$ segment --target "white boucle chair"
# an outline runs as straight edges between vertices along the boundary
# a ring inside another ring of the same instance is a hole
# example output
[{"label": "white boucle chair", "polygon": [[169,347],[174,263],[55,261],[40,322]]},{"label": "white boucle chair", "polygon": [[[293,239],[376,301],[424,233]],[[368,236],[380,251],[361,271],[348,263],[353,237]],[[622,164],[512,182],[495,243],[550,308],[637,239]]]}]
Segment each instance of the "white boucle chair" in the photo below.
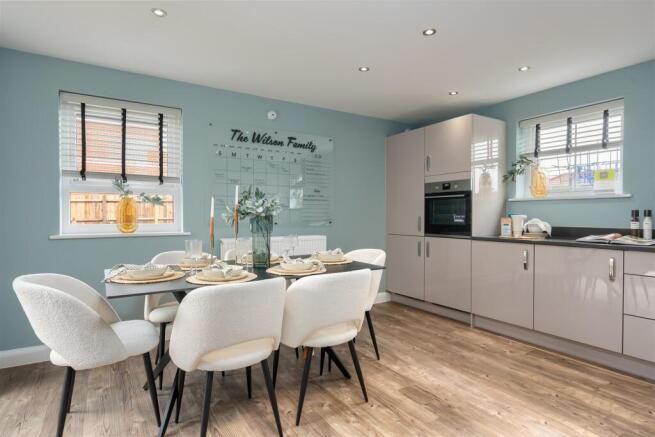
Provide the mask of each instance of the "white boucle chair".
[{"label": "white boucle chair", "polygon": [[[174,321],[179,304],[175,301],[160,303],[161,299],[167,294],[153,294],[145,296],[144,311],[144,319],[159,325],[159,343],[155,362],[157,363],[165,353],[165,340],[166,326]],[[151,263],[156,264],[167,264],[174,265],[181,264],[185,256],[185,251],[168,251],[157,254],[152,258]],[[162,388],[164,370],[162,369],[159,378],[159,387]]]},{"label": "white boucle chair", "polygon": [[[304,366],[299,396],[296,420],[296,425],[299,425],[314,348],[323,348],[330,358],[346,377],[351,377],[333,350],[332,346],[348,343],[349,348],[365,401],[368,402],[366,388],[353,341],[361,327],[369,294],[372,270],[365,269],[355,271],[304,277],[293,283],[287,290],[282,331],[282,344],[294,348],[304,346]],[[276,379],[277,365],[279,361],[279,348],[274,354],[274,382]]]},{"label": "white boucle chair", "polygon": [[65,379],[61,401],[56,436],[62,436],[67,415],[70,411],[76,371],[95,368],[119,362],[136,355],[142,355],[147,376],[150,394],[158,425],[160,424],[159,408],[149,353],[158,343],[157,331],[151,323],[141,320],[121,321],[116,312],[103,297],[87,284],[74,278],[64,275],[44,273],[20,276],[13,281],[13,288],[38,339],[51,349],[50,359],[53,364],[66,367]]},{"label": "white boucle chair", "polygon": [[[382,277],[383,270],[373,270],[368,299],[365,309],[365,313],[370,335],[376,356],[379,361],[380,357],[373,324],[370,312],[375,302],[379,289]],[[385,266],[386,256],[385,251],[378,249],[358,249],[346,253],[345,257],[359,262],[381,266]]]},{"label": "white boucle chair", "polygon": [[182,397],[179,381],[188,372],[199,370],[207,372],[200,436],[206,436],[214,372],[248,368],[257,363],[261,365],[279,435],[283,435],[276,399],[267,360],[271,353],[279,347],[285,298],[285,279],[275,278],[270,280],[202,287],[188,293],[180,304],[170,340],[169,353],[172,361],[178,368],[173,385],[170,399],[166,408],[159,435],[165,434],[175,404],[181,405]]}]

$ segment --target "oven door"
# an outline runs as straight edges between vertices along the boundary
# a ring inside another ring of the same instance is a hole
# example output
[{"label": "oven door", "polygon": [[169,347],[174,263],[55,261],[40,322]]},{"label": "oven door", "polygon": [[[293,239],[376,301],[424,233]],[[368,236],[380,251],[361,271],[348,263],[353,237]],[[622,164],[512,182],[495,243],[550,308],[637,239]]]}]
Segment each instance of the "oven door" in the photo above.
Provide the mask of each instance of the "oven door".
[{"label": "oven door", "polygon": [[462,192],[454,192],[425,195],[425,230],[427,234],[471,235],[471,191],[464,191]]}]

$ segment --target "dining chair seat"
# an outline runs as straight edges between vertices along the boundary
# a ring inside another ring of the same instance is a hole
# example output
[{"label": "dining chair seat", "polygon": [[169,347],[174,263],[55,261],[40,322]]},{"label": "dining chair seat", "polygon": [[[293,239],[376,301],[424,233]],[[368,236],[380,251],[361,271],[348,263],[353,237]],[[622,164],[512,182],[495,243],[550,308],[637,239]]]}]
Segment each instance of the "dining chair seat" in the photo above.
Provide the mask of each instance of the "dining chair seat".
[{"label": "dining chair seat", "polygon": [[336,345],[348,342],[356,336],[359,330],[349,322],[345,323],[341,323],[319,329],[310,335],[309,337],[302,341],[302,346],[317,347],[322,347]]},{"label": "dining chair seat", "polygon": [[147,320],[153,323],[159,324],[164,323],[169,323],[174,321],[178,308],[179,304],[176,302],[165,302],[167,303],[160,304],[151,309],[147,317]]},{"label": "dining chair seat", "polygon": [[220,350],[210,352],[201,357],[197,369],[205,371],[226,371],[239,369],[259,363],[270,355],[274,345],[271,339],[257,339],[224,348]]}]

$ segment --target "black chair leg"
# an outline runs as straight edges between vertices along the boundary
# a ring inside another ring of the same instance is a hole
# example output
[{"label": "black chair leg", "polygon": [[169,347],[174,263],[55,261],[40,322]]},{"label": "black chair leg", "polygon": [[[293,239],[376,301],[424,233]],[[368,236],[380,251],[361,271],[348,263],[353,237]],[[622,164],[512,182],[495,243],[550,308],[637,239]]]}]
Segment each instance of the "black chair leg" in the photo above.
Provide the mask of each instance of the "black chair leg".
[{"label": "black chair leg", "polygon": [[350,373],[348,371],[343,364],[334,351],[331,347],[326,347],[327,354],[330,360],[330,362],[334,362],[336,366],[341,372],[346,379],[350,379],[351,377]]},{"label": "black chair leg", "polygon": [[177,399],[178,393],[178,384],[180,371],[178,370],[175,375],[171,391],[171,395],[165,411],[163,420],[159,430],[158,437],[163,437],[165,434]]},{"label": "black chair leg", "polygon": [[325,348],[321,348],[320,353],[320,370],[319,375],[322,376],[324,367],[324,361],[326,353],[327,353]]},{"label": "black chair leg", "polygon": [[176,408],[175,423],[179,423],[179,417],[181,409],[181,406],[184,388],[186,371],[180,370],[180,374],[178,384],[178,393],[176,405]]},{"label": "black chair leg", "polygon": [[[166,327],[167,323],[161,323],[160,326],[160,333],[159,346],[158,351],[159,349],[159,360],[162,358],[165,352],[165,337]],[[161,390],[163,386],[163,379],[164,371],[163,368],[159,376],[159,389]]]},{"label": "black chair leg", "polygon": [[272,384],[274,388],[276,385],[277,374],[279,361],[280,352],[280,348],[278,346],[278,350],[274,351],[273,367],[273,371]]},{"label": "black chair leg", "polygon": [[302,378],[299,396],[297,413],[296,420],[296,426],[298,426],[300,422],[301,414],[307,387],[308,379],[310,371],[313,352],[313,347],[305,347],[304,350],[304,358],[305,360]]},{"label": "black chair leg", "polygon": [[348,344],[353,362],[365,401],[368,402],[368,398],[364,380],[360,365],[356,351],[354,342],[351,339]]},{"label": "black chair leg", "polygon": [[366,311],[365,313],[369,331],[373,345],[377,360],[380,360],[380,357],[374,328],[371,316],[370,311]]},{"label": "black chair leg", "polygon": [[200,436],[205,437],[207,432],[211,399],[213,379],[213,371],[208,371],[207,374],[206,382],[204,399],[202,415],[201,421],[201,425]]},{"label": "black chair leg", "polygon": [[281,422],[273,383],[271,378],[267,360],[263,360],[261,363],[262,370],[267,388],[268,393],[276,424],[279,436],[279,437],[283,437],[283,434]]},{"label": "black chair leg", "polygon": [[296,359],[300,358],[299,357],[299,354],[298,349],[296,346],[295,351]]},{"label": "black chair leg", "polygon": [[70,388],[67,403],[66,413],[70,413],[70,411],[74,389],[74,388],[76,373],[74,370],[71,377]]},{"label": "black chair leg", "polygon": [[247,388],[248,398],[251,399],[252,397],[252,383],[251,368],[249,365],[246,369]]},{"label": "black chair leg", "polygon": [[328,354],[328,367],[327,365],[328,372],[330,372],[331,374],[332,362],[331,358]]},{"label": "black chair leg", "polygon": [[161,426],[161,421],[158,401],[155,383],[150,356],[151,355],[147,352],[142,355],[144,364],[145,371],[148,383],[149,391],[156,418],[157,426]]},{"label": "black chair leg", "polygon": [[63,434],[69,401],[69,399],[72,394],[72,383],[74,376],[75,371],[72,367],[67,367],[65,372],[65,376],[60,405],[59,415],[56,436],[59,437],[63,436]]}]

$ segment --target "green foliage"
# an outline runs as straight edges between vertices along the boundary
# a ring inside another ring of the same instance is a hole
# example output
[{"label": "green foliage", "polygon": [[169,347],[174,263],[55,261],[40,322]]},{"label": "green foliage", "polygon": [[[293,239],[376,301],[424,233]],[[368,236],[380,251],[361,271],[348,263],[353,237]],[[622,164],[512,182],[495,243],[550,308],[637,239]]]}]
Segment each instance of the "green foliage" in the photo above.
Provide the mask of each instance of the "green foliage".
[{"label": "green foliage", "polygon": [[[238,216],[239,220],[261,217],[270,217],[278,215],[281,210],[281,205],[277,197],[267,195],[257,187],[253,190],[252,186],[241,192],[238,203]],[[228,224],[232,225],[234,221],[234,208],[226,205],[227,212],[223,214],[223,217]]]},{"label": "green foliage", "polygon": [[[117,191],[121,198],[129,197],[133,195],[133,191],[131,189],[129,185],[120,178],[116,178],[112,184],[115,190]],[[139,201],[156,205],[163,205],[163,198],[159,195],[148,195],[143,192],[138,195]]]},{"label": "green foliage", "polygon": [[507,182],[510,181],[515,182],[518,175],[523,175],[529,169],[537,164],[536,162],[529,158],[525,156],[521,156],[520,158],[511,164],[511,168],[502,178],[503,182]]}]

